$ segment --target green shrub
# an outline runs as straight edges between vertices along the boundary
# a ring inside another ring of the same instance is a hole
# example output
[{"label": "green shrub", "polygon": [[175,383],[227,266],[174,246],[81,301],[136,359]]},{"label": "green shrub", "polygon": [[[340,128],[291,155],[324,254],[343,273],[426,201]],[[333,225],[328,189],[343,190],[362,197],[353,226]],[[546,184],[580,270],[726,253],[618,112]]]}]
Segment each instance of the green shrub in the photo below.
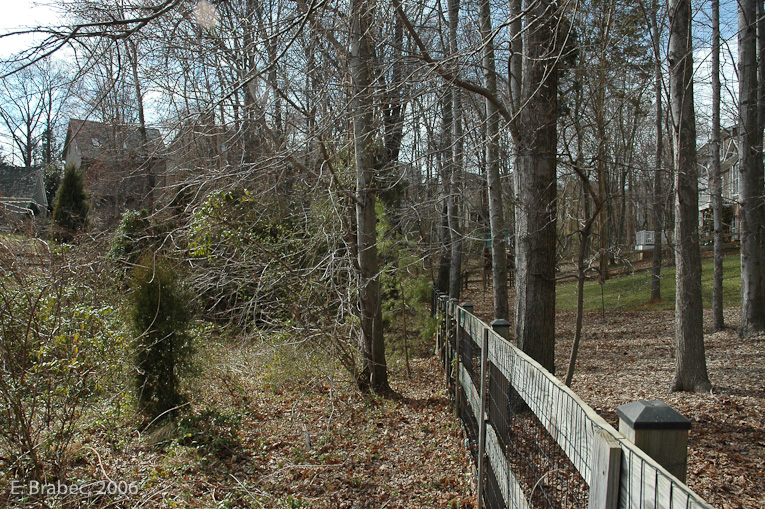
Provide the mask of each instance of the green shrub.
[{"label": "green shrub", "polygon": [[152,239],[151,225],[146,209],[138,211],[133,210],[127,211],[123,214],[119,225],[110,242],[109,258],[119,261],[126,264],[135,264],[141,253],[150,247]]},{"label": "green shrub", "polygon": [[408,241],[390,225],[387,213],[378,205],[378,224],[377,228],[379,255],[383,268],[380,279],[383,319],[388,343],[394,351],[403,349],[406,356],[412,353],[417,356],[429,355],[432,345],[432,334],[433,326],[430,322],[429,306],[432,295],[432,283],[424,270],[416,245]]},{"label": "green shrub", "polygon": [[0,354],[3,360],[0,364],[0,480],[9,476],[40,480],[47,478],[64,478],[71,459],[71,444],[76,440],[83,418],[95,411],[106,392],[120,389],[113,382],[120,378],[113,375],[119,370],[124,344],[124,336],[118,315],[83,278],[73,277],[69,260],[51,257],[47,270],[26,270],[20,256],[4,252],[0,259]]},{"label": "green shrub", "polygon": [[136,368],[135,387],[139,409],[150,418],[155,418],[181,405],[184,401],[179,388],[181,373],[188,367],[192,352],[191,338],[186,331],[191,315],[189,304],[190,298],[179,281],[178,274],[168,260],[148,251],[140,260],[133,272],[131,283],[131,323],[135,339],[134,347]]},{"label": "green shrub", "polygon": [[82,173],[70,164],[66,168],[65,173],[57,192],[53,215],[53,220],[61,229],[61,240],[67,241],[71,240],[76,232],[84,230],[87,225],[87,218],[90,208],[84,186],[84,177]]}]

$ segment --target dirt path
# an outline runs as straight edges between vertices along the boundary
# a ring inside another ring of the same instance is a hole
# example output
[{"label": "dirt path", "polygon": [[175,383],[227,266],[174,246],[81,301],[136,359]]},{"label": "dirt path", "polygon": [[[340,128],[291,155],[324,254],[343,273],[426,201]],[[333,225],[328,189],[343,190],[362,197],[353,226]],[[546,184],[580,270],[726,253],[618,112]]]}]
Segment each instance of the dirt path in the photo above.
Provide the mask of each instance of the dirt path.
[{"label": "dirt path", "polygon": [[[182,508],[212,507],[219,508],[413,508],[474,507],[474,481],[460,426],[451,412],[439,363],[433,358],[411,360],[412,378],[407,378],[402,362],[391,364],[391,383],[399,398],[383,398],[362,394],[346,381],[332,380],[322,366],[307,375],[294,370],[292,379],[272,364],[279,361],[267,356],[270,366],[257,359],[265,347],[251,344],[237,348],[221,347],[202,375],[203,395],[193,402],[192,418],[143,435],[126,428],[118,435],[92,432],[81,460],[69,474],[76,479],[112,479],[135,488],[133,496],[102,497],[88,500],[66,500],[77,507]],[[21,507],[45,507],[37,499],[19,503]],[[287,371],[296,367],[286,363]]]}]

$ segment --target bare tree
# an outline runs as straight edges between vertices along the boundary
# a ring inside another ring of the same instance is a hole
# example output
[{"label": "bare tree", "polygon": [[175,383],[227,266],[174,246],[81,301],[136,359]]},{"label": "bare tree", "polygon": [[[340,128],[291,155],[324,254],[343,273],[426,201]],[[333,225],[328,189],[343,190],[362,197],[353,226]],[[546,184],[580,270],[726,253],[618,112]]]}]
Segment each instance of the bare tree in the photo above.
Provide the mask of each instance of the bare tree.
[{"label": "bare tree", "polygon": [[375,205],[376,197],[374,185],[375,175],[373,157],[374,130],[372,112],[373,104],[372,61],[373,43],[371,29],[376,0],[351,0],[350,63],[352,86],[352,116],[357,183],[356,188],[356,210],[359,277],[359,297],[361,328],[361,347],[363,362],[360,384],[378,392],[389,391],[388,386],[379,284],[379,271],[377,251],[376,228],[377,222]]},{"label": "bare tree", "polygon": [[698,226],[698,172],[696,156],[696,129],[693,102],[693,81],[691,5],[689,0],[669,0],[670,38],[669,54],[671,99],[675,152],[676,191],[675,198],[675,261],[677,269],[675,319],[676,360],[675,375],[672,385],[672,391],[708,391],[711,386],[707,373],[703,331],[703,313],[701,287],[701,263]]},{"label": "bare tree", "polygon": [[[513,97],[512,102],[521,106],[511,128],[516,147],[515,183],[516,189],[516,288],[515,321],[516,337],[519,347],[550,371],[554,372],[555,320],[555,300],[557,168],[558,68],[562,42],[566,37],[557,3],[545,0],[532,2],[526,9],[524,27],[525,32],[523,70],[519,97]],[[510,76],[510,83],[520,79],[516,76]],[[512,33],[513,39],[520,37],[521,33]],[[521,12],[515,6],[510,12]],[[509,67],[517,70],[517,64]]]},{"label": "bare tree", "polygon": [[711,140],[712,156],[710,174],[714,229],[714,263],[712,311],[713,321],[713,329],[717,331],[724,328],[723,303],[723,231],[722,208],[722,183],[720,163],[720,105],[721,101],[720,64],[720,25],[719,0],[712,0],[711,4],[712,18],[712,93],[712,125]]},{"label": "bare tree", "polygon": [[32,167],[42,135],[41,131],[45,121],[45,91],[44,76],[37,65],[23,70],[18,73],[3,80],[2,87],[5,99],[0,110],[0,115],[13,143],[20,153],[22,162],[25,167]]},{"label": "bare tree", "polygon": [[757,19],[757,6],[760,2],[753,0],[743,0],[739,2],[738,14],[739,36],[738,48],[740,124],[742,131],[742,140],[740,152],[740,186],[739,199],[741,246],[741,320],[739,335],[746,337],[762,333],[765,329],[765,207],[763,167],[763,129],[758,117]]},{"label": "bare tree", "polygon": [[[451,147],[451,170],[449,174],[450,181],[448,203],[448,220],[451,237],[451,263],[449,293],[451,297],[459,299],[462,286],[461,277],[463,241],[462,237],[460,195],[463,170],[463,151],[464,137],[462,124],[463,120],[462,91],[459,87],[451,87],[452,140]],[[449,44],[449,54],[456,58],[459,52],[457,35],[459,22],[460,0],[448,0]],[[459,77],[459,70],[455,64],[454,74]]]},{"label": "bare tree", "polygon": [[664,201],[662,179],[662,163],[664,156],[663,131],[663,122],[664,116],[662,102],[663,93],[662,62],[660,51],[660,31],[657,13],[659,9],[659,0],[653,0],[651,8],[650,20],[652,35],[653,56],[654,64],[655,110],[655,163],[653,183],[653,220],[654,242],[651,275],[651,301],[658,302],[661,298],[661,275],[664,225],[663,208]]},{"label": "bare tree", "polygon": [[[485,145],[487,166],[486,170],[489,201],[489,213],[492,241],[492,262],[494,319],[509,319],[509,311],[507,281],[507,263],[505,233],[505,218],[499,164],[499,130],[500,114],[495,103],[487,98],[485,102],[486,108],[486,135]],[[482,40],[482,57],[484,86],[491,96],[497,97],[497,79],[496,75],[494,47],[490,5],[488,0],[481,0],[479,7],[479,21]]]}]

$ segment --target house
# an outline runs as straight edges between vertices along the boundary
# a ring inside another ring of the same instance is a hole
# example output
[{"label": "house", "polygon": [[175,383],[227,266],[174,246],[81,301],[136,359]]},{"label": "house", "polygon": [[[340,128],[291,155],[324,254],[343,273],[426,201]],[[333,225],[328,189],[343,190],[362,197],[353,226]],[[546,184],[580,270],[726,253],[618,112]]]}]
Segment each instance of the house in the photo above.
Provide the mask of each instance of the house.
[{"label": "house", "polygon": [[17,218],[47,214],[48,204],[44,184],[43,170],[39,169],[13,166],[0,163],[0,212],[5,218],[6,222],[9,217]]},{"label": "house", "polygon": [[83,171],[91,206],[91,225],[97,229],[107,229],[116,224],[125,211],[153,207],[155,200],[155,189],[166,175],[165,147],[159,129],[147,128],[144,135],[138,125],[124,124],[111,124],[85,120],[71,119],[68,126],[63,155],[65,163]]},{"label": "house", "polygon": [[[722,183],[722,198],[724,233],[733,235],[734,240],[737,236],[739,224],[739,213],[738,209],[739,193],[739,150],[740,136],[737,127],[722,129],[721,136],[720,159],[720,168]],[[711,143],[707,143],[698,150],[697,158],[699,166],[699,199],[700,227],[702,232],[713,233],[713,217],[711,195],[712,173],[712,148]]]}]

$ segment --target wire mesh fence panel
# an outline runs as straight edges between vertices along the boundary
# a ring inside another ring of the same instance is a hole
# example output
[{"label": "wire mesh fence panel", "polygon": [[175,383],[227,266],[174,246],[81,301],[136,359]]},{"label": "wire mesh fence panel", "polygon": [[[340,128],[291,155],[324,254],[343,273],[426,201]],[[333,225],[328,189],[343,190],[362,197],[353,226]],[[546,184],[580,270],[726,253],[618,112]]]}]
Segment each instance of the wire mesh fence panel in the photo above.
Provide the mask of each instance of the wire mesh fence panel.
[{"label": "wire mesh fence panel", "polygon": [[472,329],[470,334],[465,334],[461,339],[460,350],[460,361],[465,367],[466,371],[470,378],[473,384],[477,387],[480,393],[480,371],[481,349],[478,342],[480,339],[480,332],[474,336]]},{"label": "wire mesh fence panel", "polygon": [[[491,430],[488,434],[487,452],[498,471],[494,472],[500,487],[504,486],[503,495],[511,507],[581,508],[587,506],[589,487],[574,465],[536,415],[520,404],[519,395],[513,390],[509,381],[498,366],[490,363],[488,421]],[[533,384],[545,386],[539,377]],[[497,441],[496,448],[491,444],[492,439]],[[505,458],[498,458],[499,453]]]},{"label": "wire mesh fence panel", "polygon": [[597,427],[611,427],[567,387],[538,364],[498,335],[490,333],[488,350],[489,360],[500,371],[517,395],[536,417],[554,440],[558,443],[588,484],[591,479],[589,455],[592,447],[592,436]]}]

